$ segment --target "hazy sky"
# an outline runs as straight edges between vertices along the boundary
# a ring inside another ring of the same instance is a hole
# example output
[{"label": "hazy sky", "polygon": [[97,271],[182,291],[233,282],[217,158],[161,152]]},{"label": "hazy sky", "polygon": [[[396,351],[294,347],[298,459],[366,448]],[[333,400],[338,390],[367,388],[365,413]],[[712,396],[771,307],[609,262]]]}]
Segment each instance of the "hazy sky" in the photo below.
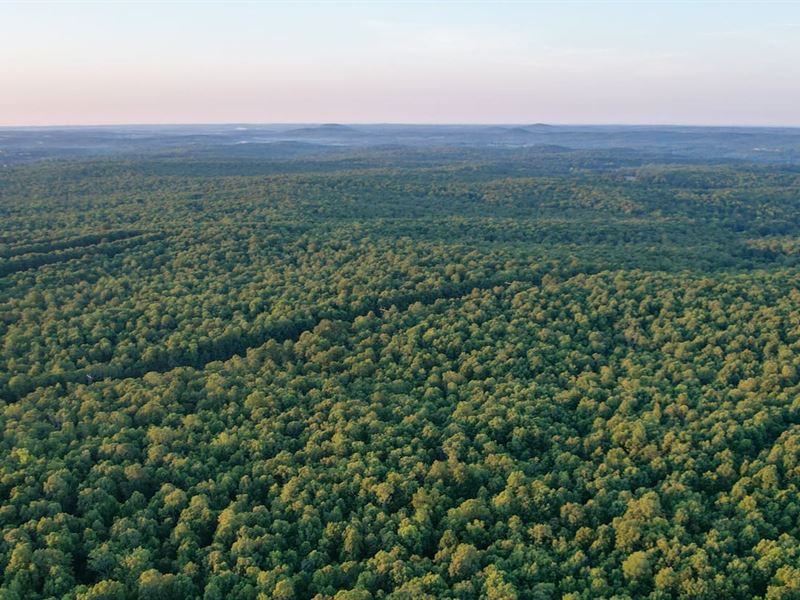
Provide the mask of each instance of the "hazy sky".
[{"label": "hazy sky", "polygon": [[0,125],[143,123],[245,122],[654,123],[800,125],[800,2],[645,2],[234,2],[38,3],[0,3]]}]

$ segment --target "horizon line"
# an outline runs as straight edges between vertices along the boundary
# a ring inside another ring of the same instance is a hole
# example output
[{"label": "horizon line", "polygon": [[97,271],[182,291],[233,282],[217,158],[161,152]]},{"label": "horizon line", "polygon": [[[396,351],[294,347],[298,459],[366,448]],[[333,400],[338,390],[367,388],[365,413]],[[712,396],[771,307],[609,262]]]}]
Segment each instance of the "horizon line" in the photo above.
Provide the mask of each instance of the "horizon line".
[{"label": "horizon line", "polygon": [[71,124],[67,123],[31,124],[0,124],[0,129],[34,129],[61,128],[66,129],[132,127],[191,127],[214,126],[286,126],[307,125],[320,126],[329,125],[352,126],[450,126],[473,127],[506,126],[528,127],[539,126],[566,127],[680,127],[691,128],[800,129],[800,124],[700,124],[673,122],[666,123],[648,122],[529,122],[450,122],[446,121],[428,122],[400,121],[368,121],[364,122],[348,121],[211,121],[207,122],[127,122]]}]

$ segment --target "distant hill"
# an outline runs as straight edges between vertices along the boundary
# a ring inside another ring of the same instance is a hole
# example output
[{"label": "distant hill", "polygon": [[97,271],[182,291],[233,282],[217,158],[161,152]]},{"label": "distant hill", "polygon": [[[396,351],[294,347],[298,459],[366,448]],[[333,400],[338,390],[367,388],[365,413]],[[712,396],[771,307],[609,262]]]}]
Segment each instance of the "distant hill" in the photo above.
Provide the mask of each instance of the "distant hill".
[{"label": "distant hill", "polygon": [[[0,128],[0,166],[36,162],[48,159],[72,159],[84,157],[140,156],[144,154],[177,153],[202,155],[231,153],[237,156],[291,156],[315,153],[322,147],[339,151],[348,148],[384,147],[427,148],[498,147],[527,147],[544,143],[580,150],[609,150],[615,153],[626,147],[633,152],[655,153],[673,160],[679,157],[690,160],[739,160],[775,164],[800,164],[800,128],[691,127],[687,126],[549,125],[544,123],[495,125],[345,124],[335,123],[313,124],[256,124],[236,123],[223,125],[154,125],[138,126]],[[294,142],[316,145],[311,147],[269,146],[270,142]]]},{"label": "distant hill", "polygon": [[324,135],[329,136],[333,135],[340,136],[361,136],[368,135],[364,132],[349,126],[333,123],[294,129],[284,132],[284,135],[299,135],[303,136],[312,135]]},{"label": "distant hill", "polygon": [[355,132],[359,131],[350,126],[334,123],[326,123],[318,126],[319,129],[322,129],[334,131],[348,131]]},{"label": "distant hill", "polygon": [[513,127],[505,130],[504,135],[521,136],[530,136],[535,134],[531,131],[522,127]]}]

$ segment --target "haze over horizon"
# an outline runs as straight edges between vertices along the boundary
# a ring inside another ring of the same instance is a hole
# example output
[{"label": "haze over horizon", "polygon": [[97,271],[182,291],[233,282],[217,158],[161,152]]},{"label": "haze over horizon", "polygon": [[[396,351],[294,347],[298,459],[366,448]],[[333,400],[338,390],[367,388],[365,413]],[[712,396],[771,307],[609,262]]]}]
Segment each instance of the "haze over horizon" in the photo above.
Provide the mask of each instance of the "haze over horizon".
[{"label": "haze over horizon", "polygon": [[263,3],[8,3],[0,5],[0,52],[11,60],[0,62],[0,126],[87,125],[325,123],[502,124],[518,123],[761,126],[800,126],[800,77],[796,77],[800,50],[800,3],[585,3]]},{"label": "haze over horizon", "polygon": [[654,123],[642,122],[620,123],[605,123],[587,122],[583,123],[555,122],[513,123],[500,121],[490,122],[448,122],[442,121],[420,122],[389,121],[377,122],[324,122],[320,121],[276,122],[222,121],[204,122],[200,121],[190,122],[119,122],[97,123],[50,123],[26,125],[0,125],[0,129],[71,129],[124,128],[215,127],[250,127],[254,128],[269,127],[289,128],[294,127],[323,127],[327,125],[370,128],[375,127],[495,127],[520,128],[542,126],[567,129],[572,128],[652,128],[667,129],[672,128],[723,129],[800,129],[800,124],[779,124],[717,123],[713,124],[703,123]]}]

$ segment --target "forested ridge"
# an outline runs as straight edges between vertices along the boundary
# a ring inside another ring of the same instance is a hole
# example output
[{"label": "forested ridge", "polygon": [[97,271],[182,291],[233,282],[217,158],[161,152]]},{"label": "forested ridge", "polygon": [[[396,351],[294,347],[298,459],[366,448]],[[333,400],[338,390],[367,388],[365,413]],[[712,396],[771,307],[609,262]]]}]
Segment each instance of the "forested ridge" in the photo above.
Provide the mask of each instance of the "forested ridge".
[{"label": "forested ridge", "polygon": [[415,149],[383,148],[277,160],[180,156],[44,162],[0,169],[0,599],[390,599],[799,598],[800,581],[800,171],[793,165],[700,164],[621,151]]}]

